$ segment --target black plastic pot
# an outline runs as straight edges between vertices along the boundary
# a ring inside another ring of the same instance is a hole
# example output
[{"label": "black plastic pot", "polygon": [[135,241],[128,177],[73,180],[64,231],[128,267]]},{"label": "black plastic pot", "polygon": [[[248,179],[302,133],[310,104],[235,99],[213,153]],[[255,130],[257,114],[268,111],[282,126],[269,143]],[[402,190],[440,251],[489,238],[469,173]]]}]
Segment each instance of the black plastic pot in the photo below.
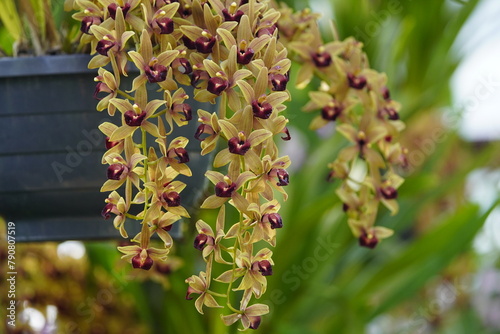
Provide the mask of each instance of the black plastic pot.
[{"label": "black plastic pot", "polygon": [[[101,164],[101,158],[104,151],[104,135],[96,128],[104,119],[113,120],[106,112],[100,113],[95,110],[97,101],[92,98],[95,87],[93,80],[97,71],[87,69],[88,55],[65,55],[28,58],[0,58],[0,215],[16,224],[16,241],[26,241],[119,238],[119,232],[113,228],[112,219],[105,221],[100,215],[107,193],[100,193],[99,189],[106,180],[106,166]],[[200,156],[197,142],[193,137],[197,126],[195,117],[189,125],[177,130],[172,136],[182,135],[191,140],[187,148],[190,158],[189,166],[193,171],[193,177],[181,179],[189,185],[181,194],[183,205],[188,209],[193,204],[204,185],[204,174],[210,158]],[[195,111],[199,108],[210,109],[213,105],[201,105],[195,101],[191,108]],[[114,123],[121,122],[116,114]]]}]

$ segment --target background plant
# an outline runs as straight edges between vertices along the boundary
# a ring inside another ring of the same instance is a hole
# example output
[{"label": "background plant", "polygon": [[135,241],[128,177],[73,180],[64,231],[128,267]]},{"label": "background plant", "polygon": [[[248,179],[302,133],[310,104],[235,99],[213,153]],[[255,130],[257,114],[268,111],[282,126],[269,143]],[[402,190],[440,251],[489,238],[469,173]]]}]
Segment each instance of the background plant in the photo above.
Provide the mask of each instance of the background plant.
[{"label": "background plant", "polygon": [[2,11],[0,15],[0,55],[5,56],[19,56],[32,55],[37,56],[51,54],[82,52],[86,50],[77,50],[74,43],[79,31],[76,22],[70,20],[70,14],[64,11],[62,4],[63,0],[2,0],[0,3],[2,7]]}]

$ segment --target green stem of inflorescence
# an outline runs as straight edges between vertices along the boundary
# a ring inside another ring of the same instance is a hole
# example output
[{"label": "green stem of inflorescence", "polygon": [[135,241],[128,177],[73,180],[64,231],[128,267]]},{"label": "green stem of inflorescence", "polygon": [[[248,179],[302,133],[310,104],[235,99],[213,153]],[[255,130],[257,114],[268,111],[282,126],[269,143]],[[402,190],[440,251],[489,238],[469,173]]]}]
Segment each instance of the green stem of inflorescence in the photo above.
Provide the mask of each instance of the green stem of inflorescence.
[{"label": "green stem of inflorescence", "polygon": [[[148,231],[149,225],[147,221],[143,221],[141,231],[141,247],[146,248],[149,243],[149,229]],[[147,138],[147,132],[143,129],[141,129],[142,135],[142,154],[147,157]],[[144,213],[146,213],[148,206],[148,188],[144,186]],[[148,179],[148,167],[147,158],[144,164],[144,183],[147,183]]]},{"label": "green stem of inflorescence", "polygon": [[165,110],[158,113],[155,113],[155,114],[149,117],[150,118],[156,118],[162,115],[166,114],[167,110]]},{"label": "green stem of inflorescence", "polygon": [[[243,218],[243,213],[239,211],[239,224],[237,236],[232,250],[233,252],[233,263],[231,277],[227,290],[227,299],[226,303],[229,309],[234,312],[240,314],[244,312],[236,309],[231,305],[230,296],[232,285],[235,279],[236,267],[236,252],[240,243],[240,238],[242,233],[245,229]],[[246,171],[245,161],[243,156],[240,156],[240,167],[242,171]],[[244,185],[241,191],[241,195],[244,196],[246,185]]]},{"label": "green stem of inflorescence", "polygon": [[228,286],[226,295],[227,297],[226,304],[230,310],[236,313],[242,313],[241,311],[234,308],[231,304],[230,298],[232,285],[235,279],[236,265],[236,251],[238,247],[239,243],[239,235],[241,231],[242,219],[242,215],[240,212],[240,225],[237,237],[235,238],[235,242],[232,250],[233,252],[233,264],[232,268],[231,279]]},{"label": "green stem of inflorescence", "polygon": [[121,90],[117,90],[116,92],[123,97],[124,97],[132,101],[136,100],[135,99],[134,97]]},{"label": "green stem of inflorescence", "polygon": [[132,182],[128,177],[125,183],[125,199],[127,207],[129,207],[132,200]]},{"label": "green stem of inflorescence", "polygon": [[213,291],[209,290],[206,291],[206,292],[216,297],[220,297],[225,298],[228,296],[225,294],[217,293]]},{"label": "green stem of inflorescence", "polygon": [[138,216],[127,213],[124,215],[128,218],[136,220],[140,220],[143,218],[138,217]]}]

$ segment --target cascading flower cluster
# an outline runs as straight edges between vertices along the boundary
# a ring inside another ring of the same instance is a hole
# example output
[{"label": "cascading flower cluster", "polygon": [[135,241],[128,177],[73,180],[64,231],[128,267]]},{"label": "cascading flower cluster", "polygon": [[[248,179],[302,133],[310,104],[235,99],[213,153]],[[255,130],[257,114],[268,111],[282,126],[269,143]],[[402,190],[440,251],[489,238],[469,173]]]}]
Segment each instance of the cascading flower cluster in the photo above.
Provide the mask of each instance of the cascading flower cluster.
[{"label": "cascading flower cluster", "polygon": [[[194,246],[202,251],[208,267],[198,275],[187,279],[189,286],[187,298],[196,293],[200,295],[195,304],[202,314],[202,306],[217,307],[214,296],[223,296],[234,314],[223,318],[227,325],[241,319],[244,328],[257,328],[261,315],[268,312],[267,306],[260,304],[249,305],[253,297],[259,298],[266,290],[266,276],[272,274],[271,250],[255,246],[262,239],[274,247],[276,230],[283,226],[273,188],[287,196],[282,188],[289,183],[286,169],[290,163],[288,157],[280,157],[274,140],[284,134],[284,139],[290,139],[286,125],[288,120],[280,114],[285,108],[282,103],[290,98],[285,86],[290,63],[274,29],[279,13],[265,2],[249,1],[223,3],[219,1],[145,1],[77,0],[68,2],[79,11],[74,17],[81,20],[82,42],[90,44],[94,54],[88,68],[99,68],[95,96],[101,100],[96,109],[121,116],[121,126],[106,122],[99,127],[107,137],[103,163],[108,165],[107,173],[108,179],[100,191],[111,191],[102,213],[105,218],[115,215],[114,224],[124,238],[129,238],[125,224],[128,217],[142,223],[141,232],[131,240],[135,244],[118,248],[135,268],[148,269],[157,261],[165,260],[173,241],[168,232],[174,222],[189,215],[182,205],[180,193],[186,185],[175,178],[180,174],[191,176],[186,148],[188,138],[180,137],[171,140],[168,136],[175,125],[182,126],[192,119],[191,107],[185,103],[187,95],[181,85],[192,85],[195,89],[194,98],[203,103],[221,99],[219,115],[197,110],[200,123],[194,137],[200,141],[203,156],[214,150],[219,140],[226,146],[215,156],[214,167],[227,169],[224,174],[213,171],[206,172],[207,178],[215,184],[215,194],[206,199],[201,207],[220,210],[215,231],[206,223],[199,220],[196,225],[199,232]],[[213,261],[228,265],[230,269],[215,279],[228,284],[227,295],[217,294],[209,290],[212,279],[211,270]],[[224,224],[226,203],[236,208],[241,221],[226,229]],[[130,89],[124,93],[120,84],[131,72],[127,69],[132,61],[139,70]],[[244,292],[239,309],[232,306],[230,294],[233,287]],[[164,92],[163,99],[152,99],[148,94],[150,84],[155,84]],[[150,239],[156,233],[164,243],[164,248],[150,247]],[[154,149],[148,141],[152,136],[160,149]]]},{"label": "cascading flower cluster", "polygon": [[[252,300],[260,298],[265,291],[267,285],[266,276],[272,275],[272,253],[269,248],[261,246],[263,241],[274,247],[276,240],[276,229],[283,226],[274,189],[286,196],[283,187],[289,184],[289,177],[286,169],[290,163],[288,156],[280,156],[275,140],[281,138],[290,139],[286,125],[288,121],[281,113],[286,108],[282,103],[290,98],[286,88],[287,74],[291,64],[273,29],[280,13],[263,2],[229,3],[225,6],[220,1],[210,1],[202,7],[207,29],[202,31],[200,27],[180,27],[186,36],[194,41],[197,35],[216,39],[211,58],[200,59],[193,67],[200,73],[195,83],[197,100],[209,102],[220,96],[222,109],[218,116],[198,109],[199,124],[195,137],[201,141],[202,154],[207,154],[215,149],[217,139],[222,142],[220,151],[215,155],[213,166],[223,172],[208,171],[205,176],[214,184],[214,193],[203,202],[201,208],[219,210],[215,228],[200,219],[196,224],[198,234],[193,245],[201,251],[206,262],[206,269],[186,280],[189,285],[187,298],[192,299],[194,294],[198,294],[195,304],[199,312],[203,313],[203,307],[222,307],[216,299],[222,299],[233,314],[223,316],[224,323],[229,326],[240,319],[243,329],[255,329],[259,326],[262,315],[268,313],[268,305],[256,303],[252,305]],[[239,221],[226,228],[225,217],[227,204],[239,211]],[[227,284],[226,294],[217,293],[209,289],[213,280]],[[212,275],[213,261],[227,265],[229,269],[216,277]],[[243,291],[239,307],[234,307],[231,302],[233,291]]]},{"label": "cascading flower cluster", "polygon": [[[218,171],[208,171],[205,175],[213,185],[213,194],[204,200],[201,208],[218,210],[216,222],[197,221],[194,247],[201,252],[206,265],[203,270],[187,279],[187,300],[196,297],[195,308],[203,314],[203,307],[227,308],[233,313],[221,317],[227,326],[241,320],[242,329],[257,329],[263,315],[269,312],[268,306],[254,302],[266,292],[267,278],[273,271],[272,251],[267,247],[276,245],[276,230],[283,227],[279,199],[287,199],[285,188],[289,183],[289,157],[280,155],[277,141],[291,139],[287,126],[288,119],[282,114],[290,97],[287,87],[291,62],[287,55],[290,50],[302,67],[298,75],[298,86],[305,87],[316,74],[323,82],[319,91],[312,92],[306,111],[322,110],[311,125],[314,130],[332,121],[338,122],[337,130],[355,144],[343,150],[331,165],[331,176],[344,180],[338,192],[349,215],[349,224],[362,245],[374,247],[379,239],[390,235],[387,229],[373,226],[379,202],[396,211],[397,189],[401,182],[392,166],[402,161],[403,151],[396,137],[403,126],[398,119],[398,104],[390,99],[385,76],[370,69],[360,44],[351,39],[323,44],[316,25],[317,16],[306,10],[295,14],[287,7],[278,8],[274,2],[265,0],[230,1],[218,0],[67,0],[67,6],[79,10],[73,17],[81,22],[81,43],[90,44],[93,56],[88,68],[98,68],[97,84],[94,96],[100,99],[96,109],[120,116],[121,126],[106,122],[99,127],[106,136],[106,152],[103,157],[108,179],[100,191],[111,192],[102,213],[106,219],[114,215],[114,225],[124,238],[128,238],[125,223],[128,217],[142,224],[141,232],[130,240],[134,244],[118,248],[135,268],[150,269],[155,261],[165,260],[173,244],[169,231],[174,223],[189,214],[182,204],[181,193],[187,185],[175,179],[180,175],[191,176],[186,137],[169,138],[174,127],[186,125],[194,116],[185,90],[181,85],[194,87],[194,99],[200,102],[219,103],[219,113],[196,110],[199,126],[193,135],[200,143],[202,155],[214,153],[213,167]],[[133,75],[128,69],[131,62],[138,68],[129,91],[122,91],[123,76]],[[235,222],[226,224],[226,210],[236,211],[240,218]],[[163,242],[163,248],[151,247],[151,238],[156,233]],[[150,87],[154,83],[164,98],[152,98]],[[215,263],[226,266],[226,270],[216,275],[211,272]],[[225,284],[224,293],[210,286]],[[240,296],[239,307],[233,305],[235,296]]]},{"label": "cascading flower cluster", "polygon": [[354,235],[358,238],[361,246],[374,248],[381,239],[388,237],[394,233],[390,229],[374,225],[380,202],[394,214],[398,211],[397,190],[404,180],[397,173],[397,167],[407,167],[406,151],[398,141],[399,134],[404,128],[404,124],[399,118],[400,104],[390,98],[386,75],[370,69],[367,57],[362,51],[362,44],[352,38],[341,41],[334,41],[325,44],[320,35],[317,23],[318,16],[307,10],[295,13],[285,6],[279,8],[282,15],[278,23],[281,29],[281,40],[297,62],[302,65],[297,76],[296,87],[303,88],[309,85],[313,75],[322,80],[319,89],[309,91],[310,102],[302,109],[307,112],[320,111],[309,126],[313,131],[335,121],[335,129],[353,145],[343,148],[334,161],[329,164],[329,179],[338,179],[342,181],[337,193],[348,216],[348,223]]},{"label": "cascading flower cluster", "polygon": [[[114,215],[114,225],[125,239],[129,237],[125,225],[127,218],[140,221],[142,225],[141,232],[130,240],[134,244],[117,248],[124,254],[123,258],[131,262],[134,268],[150,269],[155,261],[165,260],[173,243],[169,232],[173,224],[183,217],[189,217],[187,210],[182,206],[181,193],[186,185],[176,179],[178,175],[192,176],[188,166],[189,156],[185,148],[189,140],[184,137],[171,138],[170,134],[175,126],[182,126],[192,119],[191,107],[185,103],[187,96],[179,84],[185,82],[190,64],[186,57],[187,52],[180,41],[182,34],[173,17],[179,16],[180,4],[167,1],[142,1],[138,0],[120,1],[103,0],[99,1],[76,0],[67,2],[66,6],[79,10],[73,17],[81,21],[82,43],[91,45],[91,50],[95,55],[89,63],[89,68],[98,68],[97,83],[94,96],[100,100],[96,110],[106,110],[111,117],[119,113],[121,126],[105,122],[98,127],[106,136],[106,150],[102,162],[107,165],[107,180],[101,188],[102,192],[110,192],[101,215],[107,219]],[[132,73],[129,68],[133,63],[140,72],[134,77],[130,90],[124,92],[121,83],[124,77]],[[157,89],[164,92],[163,99],[152,99],[150,85],[157,85]],[[152,247],[150,240],[156,233],[163,242],[163,248]]]}]

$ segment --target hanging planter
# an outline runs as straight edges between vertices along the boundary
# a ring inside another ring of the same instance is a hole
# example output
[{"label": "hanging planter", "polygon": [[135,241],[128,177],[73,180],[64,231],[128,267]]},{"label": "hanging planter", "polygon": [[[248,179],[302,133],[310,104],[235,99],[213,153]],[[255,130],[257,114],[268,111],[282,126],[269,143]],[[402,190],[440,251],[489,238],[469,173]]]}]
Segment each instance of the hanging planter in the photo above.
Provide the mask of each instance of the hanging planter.
[{"label": "hanging planter", "polygon": [[[94,93],[96,71],[87,69],[87,65],[91,57],[87,55],[61,55],[52,56],[0,59],[0,98],[3,106],[0,112],[3,128],[0,135],[0,213],[5,219],[16,223],[16,240],[21,241],[116,238],[120,236],[111,222],[102,220],[101,213],[107,194],[99,191],[106,178],[106,166],[101,164],[102,155],[106,150],[104,143],[105,137],[97,127],[105,121],[116,123],[107,113],[100,113],[95,110],[97,101],[91,98]],[[181,179],[188,185],[182,194],[183,206],[191,207],[204,184],[204,173],[209,163],[209,157],[200,155],[197,141],[191,141],[186,148],[190,158],[189,166],[193,171],[193,177]],[[175,129],[173,136],[193,137],[197,124],[192,120],[187,126]],[[206,110],[214,109],[214,105],[189,100],[193,111],[202,106]],[[124,84],[132,85],[130,80]],[[157,92],[149,91],[151,95]]]}]

